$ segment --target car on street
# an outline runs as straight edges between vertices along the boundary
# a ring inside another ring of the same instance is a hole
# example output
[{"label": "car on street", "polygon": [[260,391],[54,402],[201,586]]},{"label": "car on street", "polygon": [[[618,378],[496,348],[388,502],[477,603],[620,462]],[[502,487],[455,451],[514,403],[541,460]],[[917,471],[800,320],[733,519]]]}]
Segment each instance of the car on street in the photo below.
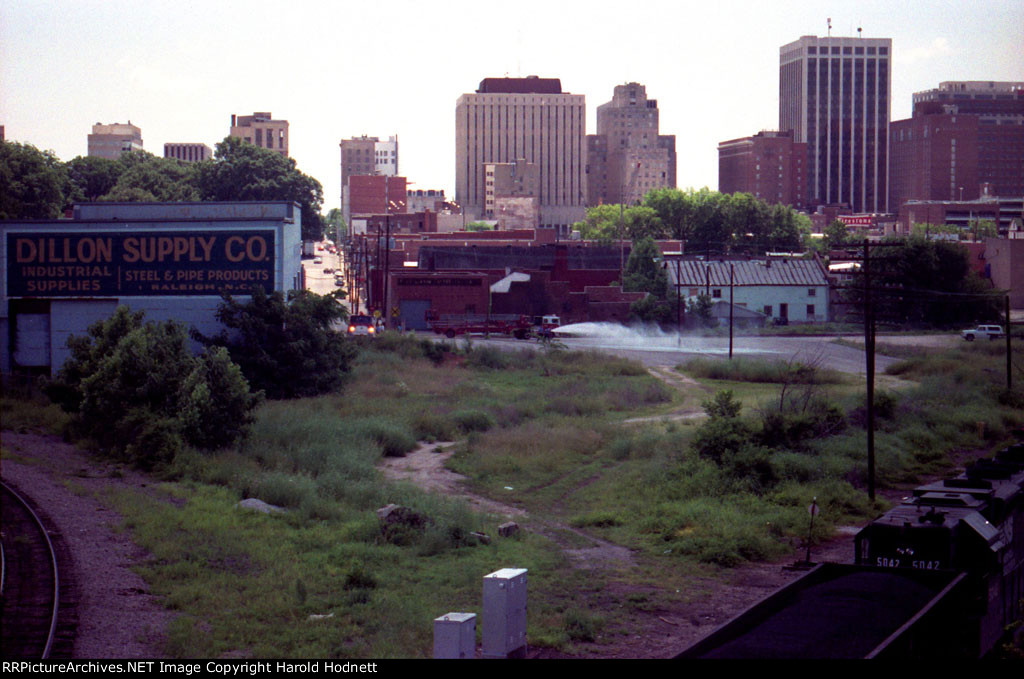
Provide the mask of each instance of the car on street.
[{"label": "car on street", "polygon": [[329,267],[323,269],[323,273],[328,274],[332,274],[334,273],[334,269]]},{"label": "car on street", "polygon": [[977,338],[983,338],[987,337],[991,340],[996,340],[1005,336],[1001,325],[980,325],[975,328],[964,330],[961,334],[964,340],[968,341],[972,341]]},{"label": "car on street", "polygon": [[323,263],[322,258],[318,256],[314,258],[313,263],[314,265],[318,265]]},{"label": "car on street", "polygon": [[348,335],[353,336],[376,336],[376,328],[373,318],[367,315],[353,315],[349,317]]}]

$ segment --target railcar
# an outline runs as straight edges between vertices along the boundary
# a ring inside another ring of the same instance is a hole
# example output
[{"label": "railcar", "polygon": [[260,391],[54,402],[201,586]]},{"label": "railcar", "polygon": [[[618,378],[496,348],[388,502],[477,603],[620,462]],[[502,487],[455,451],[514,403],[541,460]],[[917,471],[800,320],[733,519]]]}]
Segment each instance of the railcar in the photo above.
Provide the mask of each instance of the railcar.
[{"label": "railcar", "polygon": [[1024,594],[1024,444],[1017,444],[968,466],[961,476],[921,486],[900,504],[866,526],[856,535],[854,564],[823,564],[766,598],[679,655],[683,658],[888,658],[983,657],[1000,641],[1008,625],[1024,616],[1021,604]]}]

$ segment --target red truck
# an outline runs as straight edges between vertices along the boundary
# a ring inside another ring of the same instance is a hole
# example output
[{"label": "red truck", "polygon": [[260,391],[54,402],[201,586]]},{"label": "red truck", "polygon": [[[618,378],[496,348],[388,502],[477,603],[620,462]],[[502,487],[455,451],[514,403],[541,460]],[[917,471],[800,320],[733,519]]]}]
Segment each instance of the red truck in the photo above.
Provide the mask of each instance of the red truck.
[{"label": "red truck", "polygon": [[444,335],[449,338],[465,334],[499,334],[510,335],[519,339],[528,339],[533,329],[533,320],[529,316],[510,314],[438,314],[428,311],[426,315],[427,324],[434,333]]}]

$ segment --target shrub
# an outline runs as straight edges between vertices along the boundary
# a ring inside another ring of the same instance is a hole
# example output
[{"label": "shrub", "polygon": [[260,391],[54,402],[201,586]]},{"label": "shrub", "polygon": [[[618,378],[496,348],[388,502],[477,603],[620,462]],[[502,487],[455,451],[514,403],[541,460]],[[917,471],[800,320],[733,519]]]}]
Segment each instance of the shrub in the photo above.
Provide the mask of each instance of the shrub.
[{"label": "shrub", "polygon": [[466,362],[467,366],[479,369],[501,370],[507,368],[511,363],[511,359],[508,353],[492,347],[482,347],[473,350],[468,354]]},{"label": "shrub", "polygon": [[419,413],[412,424],[416,438],[420,440],[433,441],[437,440],[448,441],[453,439],[457,430],[457,426],[450,416],[434,413]]},{"label": "shrub", "polygon": [[244,438],[255,419],[253,411],[262,400],[262,393],[252,394],[240,368],[232,362],[226,350],[215,346],[202,355],[184,383],[182,390],[180,413],[186,441],[197,448],[212,449],[227,447]]},{"label": "shrub", "polygon": [[475,410],[464,410],[451,413],[451,418],[462,431],[467,433],[487,431],[495,426],[495,420],[491,415],[483,411]]},{"label": "shrub", "polygon": [[709,417],[713,419],[724,418],[735,418],[739,416],[743,405],[735,399],[731,390],[724,390],[716,393],[713,399],[702,402],[702,406]]},{"label": "shrub", "polygon": [[737,453],[750,442],[750,431],[746,424],[738,418],[720,418],[712,418],[699,427],[691,445],[692,449],[702,458],[708,459],[720,464],[727,455]]},{"label": "shrub", "polygon": [[339,390],[357,352],[356,346],[340,333],[331,328],[331,324],[346,317],[345,309],[334,296],[321,296],[305,291],[292,291],[287,300],[279,290],[269,295],[260,287],[256,287],[249,302],[242,304],[226,295],[217,313],[217,319],[234,333],[223,332],[213,337],[206,337],[197,332],[193,333],[194,338],[206,345],[226,347],[252,387],[265,392],[268,398],[279,399],[318,395]]},{"label": "shrub", "polygon": [[381,418],[375,418],[362,421],[356,427],[356,431],[362,436],[371,440],[381,446],[384,456],[400,457],[416,448],[417,442],[410,432],[404,427]]}]

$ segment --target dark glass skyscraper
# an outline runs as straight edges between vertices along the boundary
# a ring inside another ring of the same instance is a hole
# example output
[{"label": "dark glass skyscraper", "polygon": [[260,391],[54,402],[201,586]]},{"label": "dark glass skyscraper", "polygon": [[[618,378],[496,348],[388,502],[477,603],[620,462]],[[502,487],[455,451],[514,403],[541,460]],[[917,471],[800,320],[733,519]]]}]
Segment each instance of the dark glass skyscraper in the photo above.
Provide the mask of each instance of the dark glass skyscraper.
[{"label": "dark glass skyscraper", "polygon": [[888,151],[891,81],[891,39],[841,38],[805,36],[780,48],[780,130],[793,130],[796,142],[806,142],[808,156],[807,181],[809,205],[847,204],[856,212],[888,213]]}]

